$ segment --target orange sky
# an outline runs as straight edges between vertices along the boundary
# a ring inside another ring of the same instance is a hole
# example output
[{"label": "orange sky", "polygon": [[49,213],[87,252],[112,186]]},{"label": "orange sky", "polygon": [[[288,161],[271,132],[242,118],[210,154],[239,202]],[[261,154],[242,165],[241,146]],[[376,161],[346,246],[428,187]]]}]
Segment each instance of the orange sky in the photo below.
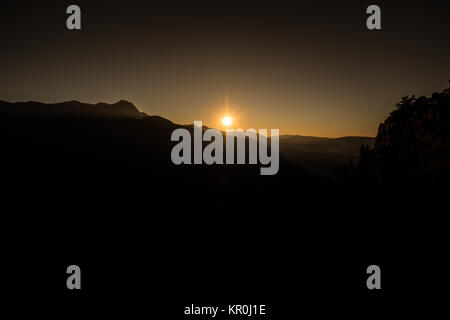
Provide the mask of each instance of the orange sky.
[{"label": "orange sky", "polygon": [[80,5],[85,13],[81,31],[68,31],[64,24],[65,4],[52,2],[21,3],[12,2],[0,12],[2,46],[0,64],[0,99],[10,101],[26,101],[57,102],[75,100],[91,103],[104,102],[113,103],[123,99],[130,101],[146,114],[162,116],[181,125],[201,119],[206,126],[221,128],[220,120],[228,104],[236,128],[279,129],[282,134],[294,134],[335,137],[352,135],[375,136],[380,122],[384,121],[401,97],[407,95],[430,95],[447,87],[450,65],[449,18],[449,2],[428,0],[409,3],[407,15],[402,2],[382,1],[378,3],[382,8],[382,30],[368,31],[365,25],[366,7],[359,2],[295,2],[279,5],[273,2],[163,2],[142,1],[127,5],[121,2],[109,2],[106,10],[100,2],[85,2]]}]

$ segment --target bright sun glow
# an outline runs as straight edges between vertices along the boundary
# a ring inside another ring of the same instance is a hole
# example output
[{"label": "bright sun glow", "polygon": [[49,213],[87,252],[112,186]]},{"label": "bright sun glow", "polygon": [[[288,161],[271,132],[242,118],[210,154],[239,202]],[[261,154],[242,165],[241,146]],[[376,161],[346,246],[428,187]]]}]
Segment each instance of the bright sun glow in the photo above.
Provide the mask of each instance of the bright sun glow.
[{"label": "bright sun glow", "polygon": [[227,126],[231,125],[232,121],[232,118],[228,116],[226,116],[222,118],[222,123],[226,126]]}]

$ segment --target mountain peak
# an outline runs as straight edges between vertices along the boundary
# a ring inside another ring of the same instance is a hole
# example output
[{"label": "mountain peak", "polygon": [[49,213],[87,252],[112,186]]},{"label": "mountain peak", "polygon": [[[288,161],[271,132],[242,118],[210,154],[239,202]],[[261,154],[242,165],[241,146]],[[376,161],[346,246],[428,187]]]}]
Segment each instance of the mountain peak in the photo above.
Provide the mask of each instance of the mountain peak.
[{"label": "mountain peak", "polygon": [[121,100],[113,104],[111,104],[111,107],[127,109],[132,110],[138,111],[134,104],[128,101],[124,100]]},{"label": "mountain peak", "polygon": [[107,105],[116,115],[128,117],[130,116],[135,117],[142,117],[144,114],[139,111],[135,106],[134,104],[128,101],[122,99],[122,100],[110,105]]},{"label": "mountain peak", "polygon": [[121,99],[121,100],[114,104],[116,105],[120,104],[121,105],[130,105],[134,106],[133,103],[130,102],[126,100]]}]

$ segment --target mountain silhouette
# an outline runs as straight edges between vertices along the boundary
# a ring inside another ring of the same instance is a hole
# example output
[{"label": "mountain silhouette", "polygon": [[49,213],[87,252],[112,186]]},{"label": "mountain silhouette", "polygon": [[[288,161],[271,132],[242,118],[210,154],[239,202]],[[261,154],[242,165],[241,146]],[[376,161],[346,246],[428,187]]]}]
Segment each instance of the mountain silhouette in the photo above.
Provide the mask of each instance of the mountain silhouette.
[{"label": "mountain silhouette", "polygon": [[[2,206],[9,209],[4,223],[13,231],[19,254],[35,261],[82,261],[102,270],[114,261],[114,266],[104,277],[96,278],[95,283],[109,294],[115,294],[116,290],[131,291],[133,283],[164,290],[191,297],[195,294],[245,294],[249,297],[279,295],[286,291],[286,284],[317,295],[332,287],[341,289],[347,283],[358,284],[368,263],[390,263],[399,225],[405,221],[397,209],[407,212],[409,222],[418,213],[426,211],[437,212],[438,202],[403,202],[401,197],[388,194],[381,188],[367,191],[361,184],[342,183],[335,174],[354,153],[358,143],[371,143],[374,139],[361,137],[325,138],[283,137],[280,141],[280,170],[276,176],[261,176],[257,165],[218,166],[173,165],[170,155],[174,142],[169,138],[176,128],[194,129],[191,125],[181,126],[161,117],[142,113],[130,102],[87,104],[75,101],[53,104],[33,102],[11,103],[0,101],[0,135],[2,179]],[[118,270],[126,276],[127,282],[111,285],[109,281]],[[374,148],[392,148],[382,134]],[[139,269],[152,271],[150,278],[143,280]],[[436,133],[431,136],[438,137],[445,130],[444,121]],[[410,244],[414,251],[410,256],[418,257],[417,246]],[[24,263],[21,270],[28,272],[29,263]],[[402,241],[408,238],[408,234],[402,234]],[[382,230],[382,239],[375,237]]]},{"label": "mountain silhouette", "polygon": [[[171,132],[177,128],[185,128],[193,132],[193,125],[177,125],[166,119],[158,116],[150,116],[140,111],[130,102],[122,100],[113,104],[102,103],[90,104],[73,101],[50,104],[35,102],[23,102],[11,103],[0,100],[0,112],[4,125],[6,144],[11,146],[26,145],[32,148],[48,151],[41,158],[30,162],[36,167],[40,164],[48,166],[65,167],[72,171],[83,164],[89,166],[85,173],[96,166],[92,164],[88,165],[91,158],[102,164],[100,172],[117,158],[117,154],[131,156],[127,160],[123,160],[122,165],[117,165],[116,172],[124,170],[128,162],[138,165],[140,169],[149,168],[156,163],[160,166],[164,163],[164,167],[170,166],[170,148],[175,144],[170,141]],[[318,172],[314,165],[319,164],[326,167],[342,165],[358,152],[360,143],[372,143],[371,138],[349,137],[333,139],[327,138],[296,136],[280,136],[280,149],[283,159],[306,170],[310,171],[309,176],[319,173],[324,175],[324,171]],[[27,154],[27,150],[23,148],[24,158],[33,159],[32,155]],[[63,157],[65,161],[56,163],[52,160]],[[44,161],[45,156],[54,154],[48,159]],[[77,158],[78,163],[71,163]],[[105,150],[103,153],[94,150]],[[129,170],[136,170],[133,166]],[[131,160],[134,156],[138,159]]]},{"label": "mountain silhouette", "polygon": [[146,117],[147,115],[138,111],[138,109],[130,102],[123,100],[121,100],[113,104],[100,103],[96,104],[91,104],[83,103],[74,100],[60,103],[48,104],[37,102],[23,102],[11,103],[4,101],[0,101],[0,108],[2,116],[25,117],[64,117],[68,116],[77,117],[107,117],[140,119]]}]

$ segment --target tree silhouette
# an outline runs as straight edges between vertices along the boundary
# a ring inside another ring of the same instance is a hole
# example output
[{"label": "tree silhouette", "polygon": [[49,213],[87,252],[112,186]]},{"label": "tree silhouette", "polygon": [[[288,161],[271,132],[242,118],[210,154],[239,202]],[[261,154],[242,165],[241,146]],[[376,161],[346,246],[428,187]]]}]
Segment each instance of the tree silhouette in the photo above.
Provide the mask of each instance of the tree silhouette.
[{"label": "tree silhouette", "polygon": [[448,172],[449,162],[449,131],[450,119],[449,115],[450,105],[450,90],[448,89],[441,93],[435,93],[430,97],[403,96],[396,106],[397,107],[379,127],[374,146],[372,150],[367,146],[361,146],[358,167],[361,176],[374,178],[383,181],[398,181],[408,179],[422,180],[432,178],[439,178],[443,172]]}]

